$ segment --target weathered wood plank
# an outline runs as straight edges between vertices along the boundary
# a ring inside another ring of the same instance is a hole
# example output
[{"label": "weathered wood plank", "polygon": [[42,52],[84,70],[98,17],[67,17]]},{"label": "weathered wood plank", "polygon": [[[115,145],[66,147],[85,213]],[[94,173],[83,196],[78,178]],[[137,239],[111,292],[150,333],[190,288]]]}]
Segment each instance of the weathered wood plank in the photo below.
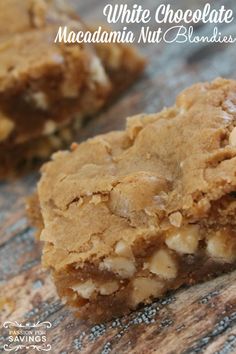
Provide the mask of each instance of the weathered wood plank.
[{"label": "weathered wood plank", "polygon": [[[4,310],[3,317],[12,321],[21,319],[24,312],[24,320],[33,322],[49,320],[53,325],[48,334],[48,342],[52,344],[54,353],[68,352],[95,353],[161,353],[165,354],[174,353],[202,353],[207,349],[206,353],[215,353],[228,345],[232,347],[232,354],[236,348],[236,272],[218,278],[210,282],[178,291],[170,294],[163,299],[152,304],[144,307],[128,316],[103,324],[91,326],[74,318],[72,312],[61,304],[57,296],[48,274],[41,269],[40,265],[37,265],[14,278],[14,282],[8,284],[8,292],[5,296]],[[66,337],[62,336],[61,333],[66,333]]]},{"label": "weathered wood plank", "polygon": [[[192,354],[197,353],[216,354],[236,354],[236,272],[218,278],[210,282],[178,291],[121,319],[97,326],[90,326],[74,318],[72,311],[64,307],[58,298],[48,273],[40,267],[40,245],[36,244],[33,237],[34,231],[29,227],[24,210],[24,201],[26,196],[31,194],[38,179],[38,174],[32,174],[17,181],[0,183],[0,324],[7,320],[23,322],[32,322],[48,320],[54,324],[48,333],[48,341],[52,346],[52,353],[115,354],[129,353],[134,354],[150,353],[167,354]],[[157,111],[172,103],[177,93],[187,86],[200,80],[210,80],[217,76],[236,77],[235,68],[235,55],[236,45],[195,45],[191,44],[175,45],[161,43],[157,45],[146,44],[140,45],[140,49],[149,60],[146,72],[140,80],[109,108],[94,119],[87,122],[79,133],[78,141],[94,135],[123,127],[127,116],[145,111],[149,113]],[[103,20],[102,10],[106,0],[87,0],[83,2],[71,0],[79,10],[82,16],[89,20],[99,22]],[[169,2],[179,8],[199,5],[199,1],[181,0],[177,2],[173,0]],[[217,0],[214,5],[224,4],[236,10],[236,3],[232,0],[227,1]],[[147,0],[144,5],[153,11],[161,1]],[[221,30],[236,34],[236,21]],[[199,34],[210,33],[212,27],[200,26],[197,30]],[[4,343],[6,331],[1,330],[0,343]],[[136,34],[140,28],[132,26]],[[135,4],[136,0],[130,0],[129,5]],[[152,22],[151,27],[155,28],[156,24]],[[120,28],[118,23],[114,28]],[[109,3],[117,3],[113,0]]]}]

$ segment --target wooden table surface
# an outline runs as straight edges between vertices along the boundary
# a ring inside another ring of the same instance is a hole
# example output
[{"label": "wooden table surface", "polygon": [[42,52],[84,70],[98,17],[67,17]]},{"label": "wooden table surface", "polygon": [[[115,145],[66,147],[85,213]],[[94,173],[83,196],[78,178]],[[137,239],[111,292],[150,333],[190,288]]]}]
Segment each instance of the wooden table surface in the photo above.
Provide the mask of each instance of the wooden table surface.
[{"label": "wooden table surface", "polygon": [[[209,354],[236,354],[236,272],[222,276],[207,283],[188,288],[183,288],[152,304],[144,307],[123,318],[115,320],[109,323],[90,326],[74,318],[71,310],[61,304],[48,273],[40,267],[40,247],[34,240],[34,231],[28,224],[24,208],[24,198],[32,193],[39,177],[37,172],[15,181],[0,183],[0,324],[7,320],[23,322],[51,321],[52,327],[48,332],[48,341],[52,346],[51,354],[83,353],[106,354],[110,353],[117,354],[127,353],[188,354],[204,353]],[[141,112],[155,112],[172,103],[178,91],[195,82],[210,80],[219,76],[236,78],[235,65],[236,44],[169,44],[161,43],[156,45],[150,44],[141,45],[140,49],[150,62],[143,77],[108,109],[94,119],[87,122],[80,132],[78,141],[96,134],[124,127],[125,117]],[[81,17],[94,22],[104,21],[102,10],[107,1],[101,0],[74,1],[74,5],[79,9]],[[180,8],[202,5],[205,1],[185,0],[163,1],[163,3],[170,3]],[[224,33],[236,35],[236,19],[230,25],[219,27]],[[234,0],[221,1],[215,0],[214,7],[223,4],[232,8],[236,15],[236,4]],[[195,29],[200,35],[212,33],[212,26],[202,25]],[[159,4],[159,0],[147,0],[141,3],[151,10]],[[1,329],[0,343],[4,344],[7,333],[5,329]],[[139,27],[133,25],[131,30],[138,31]],[[151,26],[154,30],[156,25],[152,22]],[[137,1],[127,2],[131,5]],[[27,353],[35,353],[32,349]],[[114,28],[120,28],[118,23]],[[25,353],[23,349],[19,353]]]}]

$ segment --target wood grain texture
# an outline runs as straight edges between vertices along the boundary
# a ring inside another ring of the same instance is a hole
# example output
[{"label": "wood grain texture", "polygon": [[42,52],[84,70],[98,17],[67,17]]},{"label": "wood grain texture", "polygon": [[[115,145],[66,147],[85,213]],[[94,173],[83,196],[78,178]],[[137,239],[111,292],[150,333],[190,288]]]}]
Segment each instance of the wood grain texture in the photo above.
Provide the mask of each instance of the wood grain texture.
[{"label": "wood grain texture", "polygon": [[[40,246],[34,240],[34,230],[29,226],[24,209],[24,200],[34,189],[39,176],[36,172],[17,181],[0,183],[0,324],[7,320],[23,322],[50,321],[53,327],[48,331],[48,341],[52,346],[52,354],[88,353],[101,354],[121,354],[125,353],[136,354],[148,353],[167,354],[236,354],[236,272],[222,276],[207,283],[188,288],[183,288],[148,306],[143,307],[129,315],[106,324],[91,326],[74,318],[72,310],[64,307],[57,296],[49,274],[40,267]],[[236,78],[235,67],[235,59],[236,45],[208,44],[186,44],[178,45],[161,43],[157,45],[147,44],[139,48],[150,61],[144,76],[108,109],[86,123],[78,136],[79,142],[96,134],[124,127],[126,117],[141,112],[155,112],[172,103],[178,91],[195,82],[210,80],[218,76]],[[106,0],[88,0],[81,2],[73,0],[74,4],[85,19],[97,22],[104,20],[102,10]],[[185,0],[165,2],[181,8],[203,4],[205,1]],[[229,25],[221,28],[222,32],[236,35],[236,20]],[[233,8],[236,15],[236,2],[232,0],[218,1],[213,2],[216,7],[222,4]],[[200,36],[212,32],[212,28],[207,25],[196,28]],[[144,5],[153,11],[160,1],[146,0]],[[0,345],[4,344],[7,332],[1,328]],[[132,26],[132,30],[139,31],[138,26]],[[138,3],[134,0],[130,0],[128,4]],[[152,23],[150,27],[155,28],[156,24]],[[34,353],[33,350],[26,353]]]}]

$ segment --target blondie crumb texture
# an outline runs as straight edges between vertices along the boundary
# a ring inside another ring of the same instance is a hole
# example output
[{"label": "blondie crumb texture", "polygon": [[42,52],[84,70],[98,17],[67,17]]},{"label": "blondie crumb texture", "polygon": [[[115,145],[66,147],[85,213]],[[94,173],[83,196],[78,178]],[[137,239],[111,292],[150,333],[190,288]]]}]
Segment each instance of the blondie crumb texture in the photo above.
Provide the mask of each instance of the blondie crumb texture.
[{"label": "blondie crumb texture", "polygon": [[[20,146],[26,144],[30,151],[29,142],[32,146],[32,156],[34,149],[34,139],[52,135],[66,126],[74,129],[74,119],[80,120],[95,113],[122,90],[126,88],[142,71],[144,67],[144,61],[133,48],[123,45],[112,44],[107,46],[95,46],[83,44],[54,43],[59,26],[67,26],[68,30],[81,31],[87,30],[76,13],[69,9],[65,1],[51,0],[26,0],[22,2],[15,0],[7,0],[0,3],[0,154],[1,176],[4,170],[6,175],[10,164],[17,168],[19,157],[11,151],[26,150]],[[22,160],[29,160],[29,153],[22,155]],[[8,165],[2,166],[7,159]],[[10,150],[9,157],[5,154]]]},{"label": "blondie crumb texture", "polygon": [[168,290],[177,288],[183,284],[193,284],[234,268],[236,264],[236,156],[235,137],[236,115],[236,81],[218,79],[212,82],[196,84],[182,92],[177,98],[175,105],[156,114],[128,117],[126,130],[98,136],[79,145],[73,144],[71,150],[55,153],[51,161],[42,167],[42,177],[38,185],[38,200],[43,222],[40,238],[44,243],[43,264],[51,270],[60,296],[69,304],[75,307],[78,316],[94,321],[106,320],[125,313],[164,294]]}]

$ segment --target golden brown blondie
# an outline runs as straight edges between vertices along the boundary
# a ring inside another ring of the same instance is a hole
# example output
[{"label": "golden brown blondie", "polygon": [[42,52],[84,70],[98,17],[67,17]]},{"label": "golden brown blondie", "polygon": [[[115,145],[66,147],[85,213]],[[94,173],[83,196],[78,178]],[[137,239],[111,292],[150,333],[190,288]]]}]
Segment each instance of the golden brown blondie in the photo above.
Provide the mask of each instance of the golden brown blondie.
[{"label": "golden brown blondie", "polygon": [[[54,43],[59,27],[66,26],[72,30],[86,30],[86,26],[82,23],[76,13],[68,11],[64,1],[50,0],[5,0],[0,3],[0,167],[0,175],[8,174],[9,166],[20,167],[21,160],[28,160],[35,150],[34,139],[40,139],[53,135],[57,132],[69,127],[71,132],[76,131],[74,121],[80,122],[82,118],[94,114],[115,95],[125,88],[140,74],[144,67],[144,60],[138,55],[134,49],[124,45],[113,44],[106,46],[100,45],[96,47],[88,44]],[[25,151],[27,145],[27,154],[19,156],[19,152]],[[58,3],[65,5],[62,10]],[[64,146],[62,139],[60,147]],[[42,154],[46,153],[44,148]]]},{"label": "golden brown blondie", "polygon": [[[156,114],[136,116],[128,119],[126,129],[98,136],[78,145],[73,143],[71,150],[55,153],[51,161],[42,167],[42,177],[38,185],[39,208],[36,215],[42,228],[40,238],[44,242],[43,265],[51,269],[59,294],[68,303],[76,308],[79,316],[95,321],[107,319],[127,312],[162,295],[168,290],[177,288],[183,284],[193,284],[234,268],[236,263],[236,81],[218,79],[212,82],[196,84],[182,92],[177,98],[175,105]],[[34,199],[30,210],[36,210],[37,203]]]}]

